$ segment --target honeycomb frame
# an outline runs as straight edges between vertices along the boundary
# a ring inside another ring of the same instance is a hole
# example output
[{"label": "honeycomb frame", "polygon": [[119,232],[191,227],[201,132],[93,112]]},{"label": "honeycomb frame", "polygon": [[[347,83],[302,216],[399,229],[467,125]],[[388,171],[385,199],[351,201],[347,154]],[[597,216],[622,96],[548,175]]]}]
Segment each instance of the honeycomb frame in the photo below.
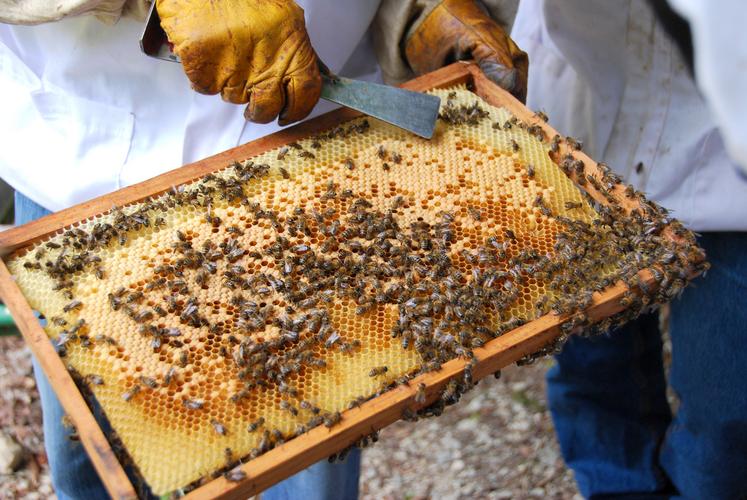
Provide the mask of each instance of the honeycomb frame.
[{"label": "honeycomb frame", "polygon": [[[220,477],[196,489],[189,496],[204,498],[219,496],[235,497],[248,495],[261,490],[320,459],[340,451],[364,436],[400,418],[405,408],[416,409],[425,407],[434,401],[449,382],[462,374],[465,362],[458,358],[443,364],[441,371],[422,374],[407,385],[396,387],[353,409],[344,412],[342,422],[329,429],[323,426],[313,429],[258,457],[242,467],[249,480],[234,483]],[[314,131],[327,129],[358,115],[346,110],[341,110],[189,166],[157,178],[54,215],[0,236],[0,247],[4,252],[24,247],[47,236],[58,227],[68,227],[106,211],[105,207],[126,205],[165,191],[168,187],[185,183],[213,171],[222,169],[233,158],[247,158],[309,136]],[[91,427],[90,413],[76,390],[71,388],[68,372],[50,347],[26,303],[18,297],[20,293],[3,266],[0,270],[0,291],[13,312],[24,319],[20,322],[23,332],[51,380],[55,389],[79,431],[83,442],[113,496],[129,496],[120,470],[113,473],[106,463],[112,456],[100,434],[90,435],[80,431]],[[536,351],[562,333],[561,327],[568,317],[548,314],[511,331],[474,350],[478,362],[474,367],[473,379],[477,380],[526,355]],[[541,128],[551,138],[555,132],[515,100],[486,80],[474,66],[458,63],[449,67],[411,82],[409,87],[422,90],[467,83],[474,87],[473,91],[491,105],[506,108],[516,117]],[[599,321],[623,310],[627,286],[618,284],[596,295],[585,313],[591,321]],[[561,144],[557,157],[569,155],[583,162],[584,172],[572,172],[569,178],[577,180],[580,175],[603,179],[605,173],[581,152]],[[616,186],[610,190],[622,205],[632,209],[637,203],[622,195],[623,186]],[[610,193],[604,194],[586,186],[586,191],[601,204],[609,203]],[[656,283],[649,272],[643,270],[641,277],[646,286],[655,287]],[[425,384],[425,400],[416,401],[416,386]]]}]

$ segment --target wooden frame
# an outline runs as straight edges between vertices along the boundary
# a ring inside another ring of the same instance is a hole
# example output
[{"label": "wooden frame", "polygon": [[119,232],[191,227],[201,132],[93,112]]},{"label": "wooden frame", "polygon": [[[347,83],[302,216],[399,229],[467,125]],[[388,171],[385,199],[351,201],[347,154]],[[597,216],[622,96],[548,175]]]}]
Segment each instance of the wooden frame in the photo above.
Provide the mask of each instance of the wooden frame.
[{"label": "wooden frame", "polygon": [[[221,477],[190,492],[187,497],[195,499],[214,498],[246,498],[263,490],[318,461],[344,449],[361,438],[400,419],[404,408],[418,409],[434,402],[450,379],[461,376],[465,361],[456,359],[443,365],[442,370],[418,376],[408,385],[397,387],[355,409],[346,411],[341,422],[330,429],[320,426],[260,456],[242,467],[248,478],[240,483],[232,483]],[[357,117],[360,113],[347,109],[340,109],[252,142],[169,172],[143,182],[47,216],[33,222],[0,233],[0,256],[6,256],[60,231],[65,227],[108,211],[114,206],[127,205],[166,191],[173,186],[192,181],[208,173],[224,168],[234,160],[251,157]],[[6,303],[30,348],[39,361],[62,405],[74,424],[82,442],[105,486],[113,498],[135,498],[136,493],[85,401],[4,263],[0,259],[0,297]],[[479,361],[472,372],[475,380],[485,377],[552,342],[561,333],[560,327],[569,317],[547,314],[491,341],[474,352]],[[405,88],[420,90],[466,84],[478,95],[494,106],[506,108],[520,120],[540,125],[551,138],[556,132],[510,95],[489,81],[474,64],[456,63],[406,83]],[[600,320],[623,310],[620,300],[628,289],[622,282],[594,295],[594,301],[585,314],[592,321]],[[571,151],[563,143],[560,154],[569,153],[585,163],[586,173],[601,178],[603,173],[590,158],[578,151]],[[622,207],[634,209],[639,203],[622,195],[623,186],[618,186],[612,191]],[[426,384],[426,403],[415,403],[416,388],[420,382]],[[642,271],[639,276],[651,287],[657,286],[650,272]],[[600,203],[608,203],[600,193],[586,189]]]}]

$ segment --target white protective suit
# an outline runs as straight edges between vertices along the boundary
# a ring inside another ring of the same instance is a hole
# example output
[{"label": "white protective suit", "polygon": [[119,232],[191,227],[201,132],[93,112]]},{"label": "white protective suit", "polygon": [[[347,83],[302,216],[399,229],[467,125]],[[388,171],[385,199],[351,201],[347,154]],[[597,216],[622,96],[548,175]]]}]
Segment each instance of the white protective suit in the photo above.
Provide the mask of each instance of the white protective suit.
[{"label": "white protective suit", "polygon": [[[700,0],[678,0],[673,4],[685,14],[708,8],[713,15],[693,21],[696,74],[709,85],[710,108],[701,96],[677,48],[644,0],[521,0],[511,36],[529,56],[528,107],[546,110],[552,125],[562,133],[580,138],[591,157],[605,162],[651,198],[669,209],[689,227],[697,231],[724,231],[747,230],[747,179],[738,168],[747,166],[747,154],[741,154],[747,133],[747,114],[731,113],[728,107],[745,109],[745,88],[728,90],[739,82],[746,83],[747,40],[742,27],[747,9],[745,0],[727,0],[717,3]],[[717,23],[729,34],[735,25],[740,26],[740,34],[715,50],[713,32]],[[732,139],[733,158],[729,157],[715,117]],[[705,23],[712,32],[706,33],[699,23]]]},{"label": "white protective suit", "polygon": [[[222,102],[219,96],[208,96],[194,93],[179,64],[153,59],[141,53],[138,43],[144,24],[131,18],[122,18],[114,25],[104,24],[91,15],[34,26],[0,25],[0,110],[0,176],[19,191],[46,208],[55,211],[140,181],[271,133],[281,128],[276,123],[264,125],[244,122],[244,107]],[[296,0],[304,10],[310,39],[321,59],[334,71],[349,77],[377,81],[380,75],[367,29],[378,8],[379,0],[355,2],[340,0]],[[320,101],[311,116],[333,109],[330,103]]]}]

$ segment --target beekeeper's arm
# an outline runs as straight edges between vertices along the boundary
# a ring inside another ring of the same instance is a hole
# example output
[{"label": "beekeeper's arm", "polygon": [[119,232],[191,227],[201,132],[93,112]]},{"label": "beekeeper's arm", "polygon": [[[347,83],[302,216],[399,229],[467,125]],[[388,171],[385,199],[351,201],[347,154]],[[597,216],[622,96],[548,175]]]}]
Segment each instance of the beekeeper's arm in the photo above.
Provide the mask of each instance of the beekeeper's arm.
[{"label": "beekeeper's arm", "polygon": [[706,101],[720,130],[730,156],[747,175],[747,99],[744,94],[747,87],[747,37],[744,30],[744,21],[747,17],[747,3],[743,0],[724,0],[718,3],[706,0],[668,0],[673,8],[689,21],[693,40],[695,74],[696,82]]},{"label": "beekeeper's arm", "polygon": [[526,54],[518,48],[508,35],[518,4],[517,0],[383,0],[372,27],[376,52],[386,80],[391,83],[399,83],[416,75],[431,71],[457,60],[474,59],[489,78],[523,101],[526,96],[528,61]]},{"label": "beekeeper's arm", "polygon": [[93,15],[103,22],[111,24],[117,21],[122,15],[133,17],[140,20],[144,19],[150,4],[149,0],[0,0],[0,22],[8,24],[33,25],[57,21],[67,17],[83,15]]}]

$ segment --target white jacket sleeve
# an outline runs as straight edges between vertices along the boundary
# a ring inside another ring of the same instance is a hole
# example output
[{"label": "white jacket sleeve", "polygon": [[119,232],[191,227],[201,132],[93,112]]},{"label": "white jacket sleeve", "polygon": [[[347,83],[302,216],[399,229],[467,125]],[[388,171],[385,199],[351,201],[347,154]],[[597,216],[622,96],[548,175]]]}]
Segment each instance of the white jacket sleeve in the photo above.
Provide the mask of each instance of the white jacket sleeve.
[{"label": "white jacket sleeve", "polygon": [[747,37],[744,30],[744,22],[747,17],[747,3],[743,0],[723,0],[719,2],[713,2],[709,0],[669,0],[672,7],[690,23],[693,39],[696,81],[711,111],[724,139],[729,154],[747,175],[747,96],[744,92],[747,88]]},{"label": "white jacket sleeve", "polygon": [[73,203],[119,187],[119,171],[127,156],[134,127],[134,116],[123,109],[75,96],[46,84],[0,40],[0,107],[3,111],[3,118],[0,122],[0,137],[6,138],[0,151],[0,175],[16,189],[50,210],[57,210]]},{"label": "white jacket sleeve", "polygon": [[122,15],[130,16],[143,21],[152,0],[0,0],[0,22],[10,24],[33,25],[58,21],[64,18],[82,15],[95,15],[100,21],[110,24],[116,22]]}]

